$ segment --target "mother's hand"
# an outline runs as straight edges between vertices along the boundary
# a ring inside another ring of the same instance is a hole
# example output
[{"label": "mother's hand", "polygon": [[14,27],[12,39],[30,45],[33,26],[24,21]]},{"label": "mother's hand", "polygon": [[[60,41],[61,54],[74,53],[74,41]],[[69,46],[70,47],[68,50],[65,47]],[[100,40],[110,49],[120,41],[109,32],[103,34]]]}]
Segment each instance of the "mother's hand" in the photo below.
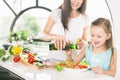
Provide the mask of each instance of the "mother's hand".
[{"label": "mother's hand", "polygon": [[66,40],[65,36],[57,35],[55,36],[54,37],[54,41],[55,47],[59,50],[63,50],[61,49],[65,48],[66,44]]}]

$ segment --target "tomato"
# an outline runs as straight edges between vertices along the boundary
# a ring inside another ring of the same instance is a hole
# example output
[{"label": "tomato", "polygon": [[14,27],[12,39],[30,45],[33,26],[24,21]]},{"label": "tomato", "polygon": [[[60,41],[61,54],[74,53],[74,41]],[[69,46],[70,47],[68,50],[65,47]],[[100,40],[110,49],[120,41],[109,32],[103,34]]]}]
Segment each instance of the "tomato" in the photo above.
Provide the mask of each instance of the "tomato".
[{"label": "tomato", "polygon": [[20,61],[20,56],[15,56],[13,59],[14,62],[16,62]]},{"label": "tomato", "polygon": [[59,64],[61,67],[65,67],[67,65],[65,63],[61,63]]},{"label": "tomato", "polygon": [[31,58],[28,58],[28,62],[31,64],[35,63],[34,62],[34,58],[33,57],[29,57]]},{"label": "tomato", "polygon": [[80,70],[81,69],[88,68],[87,66],[83,65],[79,65]]},{"label": "tomato", "polygon": [[30,57],[34,58],[34,56],[30,53],[28,53],[28,57],[30,58]]},{"label": "tomato", "polygon": [[87,68],[89,67],[84,65],[83,68]]}]

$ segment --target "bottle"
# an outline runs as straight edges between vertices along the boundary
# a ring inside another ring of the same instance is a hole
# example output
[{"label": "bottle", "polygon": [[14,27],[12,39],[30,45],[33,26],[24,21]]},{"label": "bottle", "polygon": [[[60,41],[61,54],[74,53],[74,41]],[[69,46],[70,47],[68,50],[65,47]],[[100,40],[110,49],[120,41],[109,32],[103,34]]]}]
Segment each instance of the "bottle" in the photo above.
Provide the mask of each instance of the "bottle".
[{"label": "bottle", "polygon": [[[68,42],[63,50],[67,50],[74,49],[72,50],[78,49],[78,48],[77,44],[68,44]],[[49,44],[49,48],[50,52],[52,50],[57,50],[57,48],[56,48],[54,43],[50,43],[52,44]]]}]

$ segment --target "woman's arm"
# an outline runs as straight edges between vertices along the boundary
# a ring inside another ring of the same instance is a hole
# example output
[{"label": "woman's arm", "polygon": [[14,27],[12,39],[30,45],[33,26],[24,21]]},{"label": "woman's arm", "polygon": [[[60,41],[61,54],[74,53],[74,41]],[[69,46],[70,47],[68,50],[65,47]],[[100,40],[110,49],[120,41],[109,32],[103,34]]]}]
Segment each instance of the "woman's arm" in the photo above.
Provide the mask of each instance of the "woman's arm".
[{"label": "woman's arm", "polygon": [[45,34],[49,34],[52,28],[55,23],[54,19],[50,16],[49,17],[47,23],[43,31]]},{"label": "woman's arm", "polygon": [[86,41],[90,40],[90,30],[89,26],[85,26],[87,27],[84,27],[83,32],[82,40],[83,39]]},{"label": "woman's arm", "polygon": [[86,47],[89,43],[91,41],[90,38],[90,29],[87,25],[85,28],[84,26],[83,32],[82,39],[79,40],[81,41],[76,43],[80,44],[80,49],[82,47]]},{"label": "woman's arm", "polygon": [[54,34],[52,34],[50,33],[53,27],[53,26],[55,23],[54,19],[51,17],[49,17],[46,25],[43,31],[44,33],[43,37],[42,35],[40,39],[47,41],[54,41],[55,45],[55,47],[59,50],[63,50],[61,49],[65,48],[66,42],[65,36]]},{"label": "woman's arm", "polygon": [[51,29],[52,29],[55,22],[50,16],[49,16],[48,20],[43,31],[44,35],[39,38],[46,41],[52,41],[54,38],[55,34],[50,34]]}]

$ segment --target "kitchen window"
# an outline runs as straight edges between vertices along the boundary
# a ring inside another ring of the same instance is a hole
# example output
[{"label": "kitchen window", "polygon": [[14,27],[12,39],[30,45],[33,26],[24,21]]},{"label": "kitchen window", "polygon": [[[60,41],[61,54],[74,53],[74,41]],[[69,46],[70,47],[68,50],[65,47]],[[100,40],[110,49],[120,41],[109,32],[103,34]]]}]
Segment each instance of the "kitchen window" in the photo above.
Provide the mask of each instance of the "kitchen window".
[{"label": "kitchen window", "polygon": [[[0,0],[0,11],[1,9],[0,18],[0,38],[3,39],[8,37],[10,33],[10,31],[15,31],[24,30],[30,33],[30,36],[31,34],[33,38],[35,38],[39,39],[39,37],[46,23],[46,22],[51,10],[53,10],[60,6],[62,4],[63,0]],[[104,17],[110,19],[111,23],[112,21],[112,16],[108,5],[107,0],[88,0],[87,5],[86,14],[94,18],[100,17]]]}]

